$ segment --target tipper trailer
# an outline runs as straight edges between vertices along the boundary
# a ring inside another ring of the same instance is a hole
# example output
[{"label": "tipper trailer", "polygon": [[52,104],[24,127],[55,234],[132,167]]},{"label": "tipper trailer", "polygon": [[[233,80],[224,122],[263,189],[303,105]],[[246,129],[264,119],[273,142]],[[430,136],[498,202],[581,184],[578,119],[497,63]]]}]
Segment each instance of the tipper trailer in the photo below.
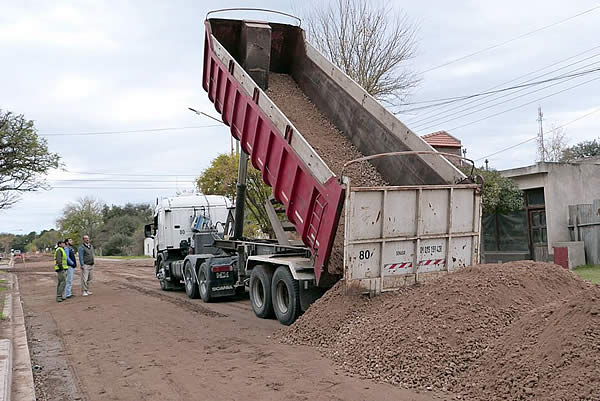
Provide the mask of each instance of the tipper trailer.
[{"label": "tipper trailer", "polygon": [[[264,318],[275,315],[282,324],[289,324],[328,288],[341,278],[343,272],[329,270],[337,228],[344,209],[343,270],[346,291],[376,293],[414,283],[479,261],[481,208],[481,187],[433,149],[306,41],[304,32],[298,25],[226,19],[206,18],[205,25],[203,88],[242,149],[235,215],[231,209],[227,225],[220,231],[213,220],[202,229],[170,248],[157,248],[156,273],[164,288],[184,284],[188,295],[208,301],[221,296],[230,296],[247,288],[255,315]],[[389,186],[355,187],[343,171],[334,173],[297,128],[266,94],[271,73],[290,75],[305,95],[332,124],[348,138],[366,158],[346,162],[344,168],[356,163],[371,162]],[[246,159],[261,172],[262,178],[273,190],[273,201],[281,205],[287,221],[282,224],[269,201],[266,206],[278,240],[245,239],[242,234],[245,164]],[[284,224],[295,228],[300,245],[287,237]],[[154,235],[172,228],[155,219]],[[188,218],[190,226],[195,219],[193,212]]]}]

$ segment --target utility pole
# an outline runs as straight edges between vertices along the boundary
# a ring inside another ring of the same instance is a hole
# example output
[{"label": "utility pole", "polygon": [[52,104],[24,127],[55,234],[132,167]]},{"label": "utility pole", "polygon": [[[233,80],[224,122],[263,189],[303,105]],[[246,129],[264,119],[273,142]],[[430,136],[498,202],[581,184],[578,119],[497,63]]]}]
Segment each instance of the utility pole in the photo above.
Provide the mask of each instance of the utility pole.
[{"label": "utility pole", "polygon": [[539,131],[539,140],[541,152],[541,161],[545,163],[546,153],[544,140],[543,125],[543,115],[542,111],[541,106],[538,106],[538,113]]}]

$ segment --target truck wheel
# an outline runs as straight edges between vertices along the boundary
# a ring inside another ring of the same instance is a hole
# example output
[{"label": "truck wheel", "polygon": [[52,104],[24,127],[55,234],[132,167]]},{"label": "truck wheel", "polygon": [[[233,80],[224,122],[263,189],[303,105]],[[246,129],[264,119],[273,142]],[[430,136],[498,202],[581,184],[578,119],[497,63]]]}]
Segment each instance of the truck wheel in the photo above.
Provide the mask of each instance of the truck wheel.
[{"label": "truck wheel", "polygon": [[293,278],[287,266],[278,267],[273,276],[271,291],[273,300],[273,308],[276,316],[280,323],[287,325],[292,324],[300,314],[301,308],[299,293],[299,282]]},{"label": "truck wheel", "polygon": [[264,266],[260,265],[254,268],[251,273],[249,286],[250,298],[252,307],[257,317],[262,318],[271,318],[273,315],[273,309],[271,293],[271,283],[273,276],[272,272]]},{"label": "truck wheel", "polygon": [[210,276],[208,272],[208,266],[205,261],[201,266],[198,273],[198,280],[199,294],[202,300],[206,303],[212,302],[212,296],[210,290],[210,282],[208,279]]},{"label": "truck wheel", "polygon": [[187,260],[184,265],[184,275],[185,291],[189,298],[195,299],[199,297],[199,288],[194,274],[192,264]]},{"label": "truck wheel", "polygon": [[159,278],[159,280],[160,286],[163,291],[168,291],[173,289],[171,283],[166,280],[165,275],[164,268],[161,257],[160,256],[157,260],[156,265],[156,272],[157,276],[161,276],[163,278]]}]

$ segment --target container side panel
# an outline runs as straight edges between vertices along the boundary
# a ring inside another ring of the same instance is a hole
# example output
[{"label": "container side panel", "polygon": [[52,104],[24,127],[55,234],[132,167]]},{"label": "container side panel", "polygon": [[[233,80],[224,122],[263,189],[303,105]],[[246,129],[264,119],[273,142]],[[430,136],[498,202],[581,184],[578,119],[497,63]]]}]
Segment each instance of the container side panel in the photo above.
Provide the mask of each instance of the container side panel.
[{"label": "container side panel", "polygon": [[383,217],[382,212],[382,200],[383,192],[379,191],[372,191],[370,192],[363,192],[355,198],[350,211],[351,220],[348,232],[351,240],[357,240],[380,238]]},{"label": "container side panel", "polygon": [[[449,191],[444,189],[439,190],[425,190],[422,192],[421,205],[421,213],[423,232],[425,234],[443,234],[448,233],[448,213]],[[472,208],[468,211],[472,214]]]},{"label": "container side panel", "polygon": [[[344,268],[344,286],[346,293],[374,293],[391,290],[416,283],[432,281],[448,273],[465,266],[478,263],[478,251],[480,224],[480,188],[473,184],[457,185],[437,187],[430,186],[361,188],[352,188],[346,197],[346,226]],[[460,212],[456,213],[456,203],[460,205]],[[380,216],[386,224],[379,224]],[[450,224],[457,230],[450,232]]]},{"label": "container side panel", "polygon": [[452,214],[452,223],[451,232],[455,233],[468,232],[473,231],[474,217],[473,211],[477,206],[475,203],[475,199],[473,191],[465,189],[456,189],[453,191]]},{"label": "container side panel", "polygon": [[381,276],[380,267],[381,266],[382,246],[381,242],[368,242],[365,243],[350,245],[347,251],[347,262],[350,267],[351,275],[350,279],[376,278]]},{"label": "container side panel", "polygon": [[416,235],[416,191],[388,191],[386,205],[386,215],[384,223],[384,237],[412,236]]},{"label": "container side panel", "polygon": [[414,270],[413,266],[415,247],[414,240],[406,240],[402,241],[389,241],[385,243],[383,254],[383,267],[385,276],[395,276],[412,274]]},{"label": "container side panel", "polygon": [[473,244],[472,237],[459,237],[452,239],[450,251],[451,258],[450,259],[448,268],[451,271],[476,263],[472,261],[473,248]]}]

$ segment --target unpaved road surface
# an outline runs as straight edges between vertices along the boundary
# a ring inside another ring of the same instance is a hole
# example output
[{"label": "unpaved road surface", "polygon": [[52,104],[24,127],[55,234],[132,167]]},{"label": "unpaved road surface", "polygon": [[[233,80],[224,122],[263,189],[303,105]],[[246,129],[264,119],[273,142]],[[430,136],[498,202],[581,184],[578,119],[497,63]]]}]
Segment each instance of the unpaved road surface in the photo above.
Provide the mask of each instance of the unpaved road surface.
[{"label": "unpaved road surface", "polygon": [[379,400],[399,400],[430,401],[443,399],[430,393],[418,393],[345,375],[313,348],[281,344],[270,337],[281,327],[277,321],[258,319],[253,315],[248,298],[208,304],[187,298],[184,292],[163,292],[154,278],[152,262],[147,260],[128,261],[102,260],[95,267],[91,297],[80,297],[79,270],[75,276],[73,290],[75,297],[60,304],[55,302],[56,279],[50,261],[17,265],[13,271],[18,275],[26,317],[32,364],[39,365],[35,377],[38,400],[142,400],[146,401],[185,400]]}]

